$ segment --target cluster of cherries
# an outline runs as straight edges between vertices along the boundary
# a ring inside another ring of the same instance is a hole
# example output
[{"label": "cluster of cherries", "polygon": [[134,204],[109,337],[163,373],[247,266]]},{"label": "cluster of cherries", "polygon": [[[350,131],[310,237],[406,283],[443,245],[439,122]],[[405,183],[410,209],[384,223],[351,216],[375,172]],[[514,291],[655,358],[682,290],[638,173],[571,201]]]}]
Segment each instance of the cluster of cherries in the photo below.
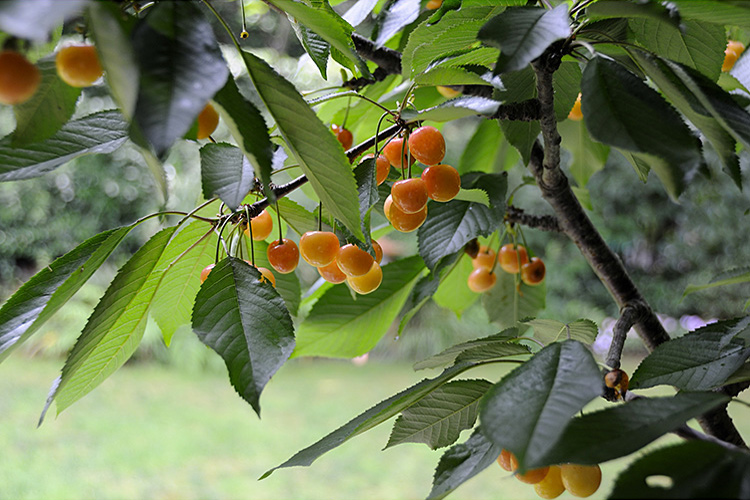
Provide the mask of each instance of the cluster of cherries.
[{"label": "cluster of cherries", "polygon": [[[538,496],[545,499],[554,499],[566,491],[577,497],[588,497],[597,491],[601,483],[602,476],[600,467],[596,465],[560,464],[529,470],[524,473],[515,473],[515,477],[522,482],[533,485]],[[516,472],[518,468],[518,462],[515,456],[504,448],[496,461],[505,471]]]},{"label": "cluster of cherries", "polygon": [[467,284],[474,293],[481,293],[490,289],[495,285],[497,277],[494,271],[497,264],[504,271],[511,274],[520,274],[522,282],[532,286],[540,284],[544,279],[546,271],[544,263],[541,258],[535,257],[529,258],[527,250],[524,246],[510,243],[501,247],[497,253],[487,246],[480,247],[478,253],[471,259],[474,269],[468,278]]}]

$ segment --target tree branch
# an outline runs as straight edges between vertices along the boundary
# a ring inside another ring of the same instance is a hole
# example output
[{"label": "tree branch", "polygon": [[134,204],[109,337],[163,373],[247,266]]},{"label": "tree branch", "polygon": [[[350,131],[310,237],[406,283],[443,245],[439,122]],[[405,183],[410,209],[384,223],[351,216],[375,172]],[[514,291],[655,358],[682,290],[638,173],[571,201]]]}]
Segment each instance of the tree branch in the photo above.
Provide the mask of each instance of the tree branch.
[{"label": "tree branch", "polygon": [[531,215],[527,214],[520,208],[510,205],[506,209],[505,221],[507,222],[519,224],[533,228],[551,232],[563,232],[556,217],[552,215]]}]

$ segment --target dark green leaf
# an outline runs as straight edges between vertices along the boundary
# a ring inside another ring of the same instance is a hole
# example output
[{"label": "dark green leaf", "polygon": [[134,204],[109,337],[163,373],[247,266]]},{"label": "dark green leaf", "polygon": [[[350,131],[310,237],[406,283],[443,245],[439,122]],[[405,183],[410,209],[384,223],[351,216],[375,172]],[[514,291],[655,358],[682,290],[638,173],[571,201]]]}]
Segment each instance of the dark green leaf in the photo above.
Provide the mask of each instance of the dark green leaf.
[{"label": "dark green leaf", "polygon": [[517,330],[514,328],[508,328],[500,333],[454,345],[435,355],[414,364],[414,370],[445,367],[455,363],[458,356],[464,352],[476,349],[491,349],[496,351],[501,350],[505,351],[505,356],[511,356],[525,354],[529,353],[528,348],[517,343],[508,341],[517,338]]},{"label": "dark green leaf", "polygon": [[647,18],[659,20],[664,22],[671,23],[678,28],[680,21],[680,15],[674,8],[654,1],[636,2],[617,0],[601,0],[588,6],[586,10],[587,16],[592,19],[623,18]]},{"label": "dark green leaf", "polygon": [[120,270],[99,302],[70,353],[63,368],[59,385],[54,394],[58,414],[91,391],[128,360],[139,344],[145,329],[151,304],[155,293],[160,284],[163,273],[169,262],[162,258],[166,247],[176,227],[162,229],[136,252]]},{"label": "dark green leaf", "polygon": [[0,182],[27,179],[40,176],[79,156],[92,153],[109,153],[121,146],[127,140],[127,125],[118,111],[102,111],[69,122],[51,138],[45,141],[18,148],[11,146],[11,138],[7,137],[0,141]]},{"label": "dark green leaf", "polygon": [[330,44],[312,30],[301,24],[293,18],[290,17],[290,21],[297,37],[305,50],[317,67],[323,79],[327,79],[327,66],[330,53]]},{"label": "dark green leaf", "polygon": [[[282,274],[278,273],[274,273],[276,280],[276,290],[283,299],[287,309],[291,315],[296,315],[301,302],[301,288],[299,279],[296,273]],[[268,244],[264,241],[258,241],[253,244],[255,256],[254,261],[256,267],[264,267],[272,271],[272,267],[268,261],[267,254]],[[249,242],[249,238],[243,237],[247,251],[247,260],[252,261],[250,257]],[[283,198],[279,201],[286,199],[287,198]]]},{"label": "dark green leaf", "polygon": [[432,450],[453,444],[459,437],[462,430],[473,428],[477,416],[479,401],[492,385],[489,381],[481,380],[460,380],[450,382],[437,389],[403,411],[401,416],[396,420],[386,448],[407,442],[426,443]]},{"label": "dark green leaf", "polygon": [[553,75],[553,87],[555,95],[554,104],[555,115],[558,122],[562,122],[566,120],[580,92],[580,87],[582,75],[578,62],[574,61],[563,61],[558,69]]},{"label": "dark green leaf", "polygon": [[194,2],[159,2],[146,11],[147,15],[135,28],[133,34],[133,46],[139,67],[141,84],[135,108],[134,121],[138,129],[133,138],[139,144],[141,135],[153,148],[158,157],[163,157],[173,143],[187,132],[207,102],[226,82],[229,72],[213,33],[212,27]]},{"label": "dark green leaf", "polygon": [[730,25],[750,27],[750,6],[743,0],[730,1],[696,0],[673,0],[672,3],[676,4],[681,17],[722,25]]},{"label": "dark green leaf", "polygon": [[501,143],[502,134],[498,124],[497,120],[481,120],[478,125],[472,136],[466,144],[457,167],[458,171],[462,174],[471,171],[481,171],[486,172],[493,171]]},{"label": "dark green leaf", "polygon": [[609,155],[610,148],[591,139],[583,121],[566,120],[558,124],[558,129],[562,139],[562,145],[572,153],[572,159],[569,169],[578,186],[585,187],[592,175],[603,168]]},{"label": "dark green leaf", "polygon": [[481,75],[458,66],[439,66],[417,76],[414,81],[420,85],[488,85],[488,83]]},{"label": "dark green leaf", "polygon": [[245,64],[256,89],[276,122],[278,128],[318,196],[328,211],[341,222],[359,239],[363,239],[360,223],[358,195],[355,179],[341,145],[326,126],[322,123],[300,95],[292,84],[278,74],[261,59],[248,52],[243,52]]},{"label": "dark green leaf", "polygon": [[[657,499],[668,498],[678,499],[691,498],[750,498],[750,457],[746,452],[738,450],[729,450],[724,447],[714,443],[698,441],[689,441],[657,450],[641,457],[630,465],[617,479],[609,498],[616,499],[651,498]],[[653,482],[657,477],[663,481]]]},{"label": "dark green leaf", "polygon": [[598,333],[597,325],[593,321],[586,319],[579,319],[568,324],[556,320],[544,319],[536,319],[523,322],[534,328],[534,336],[545,344],[566,339],[572,339],[587,344],[592,344]]},{"label": "dark green leaf", "polygon": [[416,20],[419,14],[420,8],[420,0],[396,0],[389,3],[387,10],[381,12],[378,21],[378,26],[377,37],[375,41],[377,45],[383,45],[392,37],[406,26]]},{"label": "dark green leaf", "polygon": [[0,1],[0,30],[20,38],[41,41],[47,40],[50,32],[68,18],[79,12],[89,0],[71,0],[63,2],[56,1],[45,3],[41,9],[38,2],[31,2],[24,0]]},{"label": "dark green leaf", "polygon": [[81,89],[69,86],[58,77],[54,56],[50,56],[36,62],[41,74],[41,81],[36,92],[29,100],[13,107],[16,120],[16,128],[12,136],[12,147],[19,147],[47,140],[60,130],[73,114]]},{"label": "dark green leaf", "polygon": [[[501,120],[500,125],[507,141],[518,150],[525,165],[529,161],[531,149],[541,130],[540,126],[538,121],[523,122],[521,121]],[[534,72],[530,66],[519,71],[502,74],[502,80],[506,90],[500,93],[500,99],[506,102],[519,102],[536,97],[536,80]]]},{"label": "dark green leaf", "polygon": [[482,295],[481,300],[490,320],[496,323],[502,328],[514,326],[522,319],[535,316],[545,308],[546,294],[546,280],[539,285],[530,286],[522,282],[516,284],[516,276],[498,270],[497,275],[497,281],[494,287]]},{"label": "dark green leaf", "polygon": [[394,262],[383,266],[383,280],[379,288],[370,294],[353,297],[348,288],[343,284],[332,287],[320,297],[305,320],[299,327],[297,337],[297,347],[293,356],[306,356],[355,357],[370,351],[387,331],[403,306],[413,285],[424,268],[420,258],[416,256]]},{"label": "dark green leaf", "polygon": [[458,364],[465,362],[480,363],[478,362],[497,361],[502,360],[510,356],[526,355],[531,352],[526,346],[516,343],[509,343],[505,344],[495,343],[490,345],[480,347],[476,346],[465,350],[456,357],[455,363]]},{"label": "dark green leaf", "polygon": [[491,116],[496,112],[501,103],[495,100],[483,97],[475,96],[462,96],[439,104],[433,107],[418,111],[408,109],[401,113],[402,118],[408,122],[427,120],[442,122],[443,121],[450,121],[469,116],[478,115]]},{"label": "dark green leaf", "polygon": [[259,399],[262,391],[270,379],[289,357],[294,347],[294,326],[282,299],[271,284],[260,279],[261,275],[256,269],[239,259],[227,258],[217,264],[201,287],[197,295],[192,319],[193,329],[201,341],[219,354],[226,363],[232,385],[241,397],[251,404],[256,413],[260,415]]},{"label": "dark green leaf", "polygon": [[520,470],[535,468],[537,462],[549,452],[562,435],[571,418],[590,401],[602,393],[601,373],[593,357],[583,344],[571,340],[547,346],[522,365],[505,377],[488,392],[481,405],[480,421],[483,434],[495,444],[512,452],[518,458]]},{"label": "dark green leaf", "polygon": [[357,165],[354,170],[355,179],[358,187],[360,216],[362,223],[362,228],[367,244],[371,246],[370,239],[370,213],[373,207],[379,200],[378,186],[376,180],[376,160],[372,158],[363,161]]},{"label": "dark green leaf", "polygon": [[492,443],[479,430],[474,432],[466,442],[455,445],[443,454],[435,471],[432,490],[427,498],[429,500],[438,500],[445,497],[466,481],[494,463],[502,450],[502,448]]},{"label": "dark green leaf", "polygon": [[633,453],[666,433],[675,429],[689,420],[729,400],[727,396],[714,393],[696,392],[698,393],[679,393],[672,397],[650,398],[638,398],[627,403],[614,406],[573,419],[556,445],[546,455],[528,463],[528,467],[538,467],[546,465],[569,462],[579,464],[596,464]]},{"label": "dark green leaf", "polygon": [[723,385],[727,378],[743,365],[750,355],[750,347],[746,347],[746,343],[741,337],[737,337],[738,333],[748,328],[750,317],[731,320],[711,324],[678,338],[673,339],[658,346],[641,362],[630,381],[630,388],[646,388],[658,385],[671,385],[683,390],[694,391],[706,390]]},{"label": "dark green leaf", "polygon": [[18,345],[30,337],[48,319],[68,301],[86,282],[134,226],[132,225],[103,232],[94,236],[42,269],[12,295],[0,309],[0,362]]},{"label": "dark green leaf", "polygon": [[270,188],[272,166],[273,148],[264,119],[257,107],[241,95],[233,78],[228,78],[223,88],[214,96],[214,100],[218,106],[223,119],[241,150],[252,165],[255,172],[263,184],[265,194],[273,203],[275,196]]},{"label": "dark green leaf", "polygon": [[480,174],[468,187],[482,189],[487,192],[492,206],[488,208],[482,204],[455,200],[448,203],[429,202],[427,221],[418,230],[419,252],[428,268],[434,270],[442,258],[459,251],[471,240],[479,236],[487,236],[493,232],[501,225],[505,210],[505,194],[507,186],[507,178],[505,174]]},{"label": "dark green leaf", "polygon": [[551,10],[536,8],[519,7],[507,10],[483,25],[478,34],[478,38],[483,42],[501,49],[501,53],[494,70],[498,74],[519,70],[527,66],[530,62],[538,57],[554,42],[568,37],[571,32],[568,16],[568,4],[562,4]]},{"label": "dark green leaf", "polygon": [[237,209],[254,185],[254,171],[248,160],[240,149],[230,144],[224,143],[210,143],[203,146],[200,150],[203,195],[207,200],[217,195],[233,212]]}]

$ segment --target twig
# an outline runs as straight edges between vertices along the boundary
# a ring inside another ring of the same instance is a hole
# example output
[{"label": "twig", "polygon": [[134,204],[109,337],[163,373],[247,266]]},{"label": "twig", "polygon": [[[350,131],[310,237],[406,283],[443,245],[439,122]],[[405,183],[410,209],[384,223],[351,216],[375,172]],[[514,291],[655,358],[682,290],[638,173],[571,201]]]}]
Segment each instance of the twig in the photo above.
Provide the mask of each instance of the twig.
[{"label": "twig", "polygon": [[505,221],[507,222],[519,224],[533,228],[551,232],[563,232],[556,217],[553,215],[530,215],[525,213],[523,209],[510,205],[506,209]]},{"label": "twig", "polygon": [[605,363],[612,369],[616,369],[620,368],[622,352],[628,331],[640,320],[642,316],[648,312],[648,305],[643,302],[635,302],[624,305],[621,309],[620,315],[613,329],[613,337]]}]

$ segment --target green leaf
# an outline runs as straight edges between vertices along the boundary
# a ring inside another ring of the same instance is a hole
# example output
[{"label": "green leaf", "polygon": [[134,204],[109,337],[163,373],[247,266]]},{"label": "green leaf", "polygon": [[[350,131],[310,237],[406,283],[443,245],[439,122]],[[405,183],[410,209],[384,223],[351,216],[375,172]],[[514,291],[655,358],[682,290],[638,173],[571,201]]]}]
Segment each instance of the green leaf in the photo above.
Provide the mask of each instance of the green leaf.
[{"label": "green leaf", "polygon": [[354,168],[354,173],[358,188],[360,217],[362,222],[362,230],[365,236],[365,242],[371,246],[370,237],[370,213],[374,205],[379,202],[378,185],[376,181],[376,160],[372,158],[363,161]]},{"label": "green leaf", "polygon": [[279,75],[262,60],[248,52],[243,52],[244,61],[255,87],[274,119],[284,139],[295,156],[313,188],[328,211],[339,220],[358,238],[364,239],[360,224],[358,196],[355,179],[341,145],[326,126],[317,117],[291,83]]},{"label": "green leaf", "polygon": [[416,314],[429,300],[432,297],[440,283],[440,279],[431,273],[420,278],[412,289],[408,298],[403,307],[401,321],[400,320],[397,336],[401,335],[410,321]]},{"label": "green leaf", "polygon": [[140,342],[147,322],[148,312],[164,271],[168,263],[161,257],[176,227],[162,229],[136,252],[120,270],[99,302],[70,353],[63,368],[60,382],[53,397],[56,401],[58,414],[92,390],[127,361]]},{"label": "green leaf", "polygon": [[465,352],[484,349],[491,350],[497,353],[502,351],[504,356],[511,356],[527,354],[530,352],[527,347],[515,342],[509,342],[517,337],[518,333],[516,328],[509,328],[499,333],[490,336],[472,340],[454,345],[439,353],[414,364],[414,370],[445,367],[456,363],[457,358]]},{"label": "green leaf", "polygon": [[480,174],[466,187],[482,189],[487,193],[491,204],[489,208],[482,204],[454,200],[448,203],[430,202],[428,206],[428,216],[426,221],[418,230],[419,253],[429,269],[434,270],[442,258],[459,251],[471,240],[479,236],[488,236],[500,226],[505,212],[505,194],[507,187],[507,176],[503,174]]},{"label": "green leaf", "polygon": [[0,309],[0,361],[6,358],[12,350],[30,337],[35,332],[80,289],[130,231],[134,226],[132,225],[106,231],[95,235],[42,269],[15,292]]},{"label": "green leaf", "polygon": [[275,195],[269,187],[271,182],[272,160],[274,151],[263,116],[254,104],[242,96],[233,78],[228,78],[225,85],[214,97],[214,101],[218,106],[221,116],[244,155],[251,163],[256,174],[263,184],[264,192],[272,203],[275,199]]},{"label": "green leaf", "polygon": [[[316,231],[318,228],[318,220],[316,215],[287,197],[283,197],[277,200],[280,213],[282,218],[289,228],[301,236],[306,232],[311,231]],[[268,209],[275,213],[274,207],[272,206]]]},{"label": "green leaf", "polygon": [[[282,274],[278,273],[274,273],[276,280],[276,290],[283,299],[287,309],[291,315],[296,315],[298,311],[301,301],[301,288],[299,279],[296,273]],[[256,267],[264,267],[272,271],[272,268],[267,257],[267,252],[268,244],[264,241],[257,241],[253,243],[255,254],[255,263]],[[243,236],[244,246],[248,247],[249,238]],[[250,250],[246,251],[248,256],[247,260],[253,261],[249,258]]]},{"label": "green leaf", "polygon": [[592,175],[603,168],[609,155],[610,148],[591,139],[583,121],[566,120],[558,124],[558,129],[562,139],[562,145],[572,153],[572,159],[569,169],[578,186],[585,187]]},{"label": "green leaf", "polygon": [[18,147],[44,141],[53,136],[70,118],[75,110],[75,106],[82,89],[69,86],[58,77],[54,55],[42,59],[36,62],[41,74],[41,79],[38,89],[28,101],[17,105],[13,108],[16,119],[16,128],[12,136],[12,147]]},{"label": "green leaf", "polygon": [[348,288],[343,285],[334,286],[325,292],[318,300],[303,323],[299,326],[297,336],[297,347],[293,356],[324,356],[349,358],[361,355],[371,350],[387,331],[403,306],[413,285],[424,268],[420,258],[416,256],[394,262],[383,266],[383,280],[379,288],[370,294],[353,297]]},{"label": "green leaf", "polygon": [[371,76],[367,65],[357,52],[352,39],[353,28],[336,13],[326,2],[319,8],[309,6],[302,2],[294,0],[270,0],[271,4],[282,10],[313,31],[355,64],[365,78]]},{"label": "green leaf", "polygon": [[471,171],[479,171],[488,172],[493,171],[495,165],[502,140],[502,134],[497,120],[481,120],[473,134],[467,143],[462,153],[457,169],[462,174]]},{"label": "green leaf", "polygon": [[480,423],[483,434],[498,446],[509,450],[518,458],[520,471],[536,467],[536,463],[550,450],[561,437],[571,418],[590,401],[602,393],[601,373],[593,357],[583,344],[572,340],[550,344],[536,354],[532,358],[505,377],[488,392],[480,407]]},{"label": "green leaf", "polygon": [[196,4],[189,2],[161,2],[148,9],[146,16],[133,30],[132,42],[140,73],[140,86],[134,114],[134,122],[138,130],[133,136],[134,141],[143,145],[142,137],[148,142],[158,157],[163,158],[174,141],[184,136],[207,103],[226,82],[229,72],[213,33],[213,29]]},{"label": "green leaf", "polygon": [[690,284],[686,286],[683,296],[684,297],[692,293],[716,287],[750,282],[750,272],[745,268],[741,268],[730,274],[731,276],[724,279],[714,280],[710,283],[701,285]]},{"label": "green leaf", "polygon": [[[704,441],[687,441],[651,452],[647,455],[640,457],[618,476],[609,498],[618,499],[641,498],[746,498],[750,493],[750,458],[746,452],[738,450],[730,450],[718,444]],[[655,475],[669,481],[665,483],[661,481],[655,484],[649,479]]]},{"label": "green leaf", "polygon": [[464,201],[481,204],[491,209],[489,198],[487,194],[484,190],[480,189],[467,189],[461,188],[458,193],[454,198],[455,200]]},{"label": "green leaf", "polygon": [[[172,240],[165,251],[165,259],[178,260],[165,270],[161,283],[154,296],[151,313],[161,330],[166,346],[170,344],[173,335],[179,327],[190,324],[193,305],[200,286],[200,273],[207,266],[214,263],[216,246],[219,242],[215,232],[204,238],[207,232],[211,230],[211,225],[201,221],[194,221],[181,230]],[[189,249],[188,253],[182,253]]]},{"label": "green leaf", "polygon": [[466,481],[494,463],[502,450],[502,448],[492,443],[481,433],[481,429],[474,432],[466,442],[455,445],[442,455],[435,472],[433,482],[433,487],[427,498],[429,500],[438,500],[445,497]]},{"label": "green leaf", "polygon": [[476,73],[467,70],[460,67],[450,66],[438,66],[418,75],[414,80],[416,84],[425,85],[488,85],[488,82]]},{"label": "green leaf", "polygon": [[244,261],[230,257],[219,262],[206,279],[197,295],[192,318],[193,329],[201,341],[219,354],[226,363],[232,385],[240,396],[247,401],[260,417],[259,397],[266,384],[289,357],[294,347],[294,326],[282,299],[270,283],[262,280],[259,272]]},{"label": "green leaf", "polygon": [[640,2],[634,2],[618,0],[600,0],[586,8],[587,17],[591,19],[630,18],[649,18],[671,23],[678,27],[680,21],[680,16],[674,9],[660,3],[652,1]]},{"label": "green leaf", "polygon": [[260,479],[264,479],[273,473],[276,469],[298,466],[309,466],[319,457],[344,443],[350,439],[371,429],[393,417],[415,403],[470,367],[472,365],[463,365],[447,369],[437,377],[430,379],[424,379],[418,383],[396,394],[372,407],[310,446],[298,452],[285,462],[264,473]]},{"label": "green leaf", "polygon": [[743,1],[712,1],[704,0],[700,1],[692,0],[673,0],[673,2],[678,8],[680,15],[684,18],[696,19],[700,21],[722,25],[728,25],[750,27],[750,7]]},{"label": "green leaf", "polygon": [[205,145],[200,149],[201,169],[203,195],[207,200],[217,195],[233,212],[237,209],[254,185],[254,171],[248,160],[240,149],[230,144],[224,143],[210,143]]},{"label": "green leaf", "polygon": [[64,2],[51,2],[40,9],[38,2],[30,2],[20,0],[11,2],[5,1],[0,4],[0,31],[25,39],[31,39],[41,42],[48,40],[50,32],[67,19],[80,11],[88,0],[72,0]]},{"label": "green leaf", "polygon": [[546,282],[543,281],[540,285],[530,286],[522,282],[517,287],[515,275],[497,271],[497,281],[494,287],[482,295],[481,300],[491,322],[497,323],[501,328],[514,327],[519,320],[530,317],[534,317],[545,308],[546,296]]},{"label": "green leaf", "polygon": [[[456,358],[455,363],[458,364],[465,362],[470,362],[474,363],[492,361],[499,361],[510,356],[526,355],[530,353],[529,349],[524,345],[515,343],[509,343],[505,345],[498,343],[480,347],[477,346],[467,349],[459,354]],[[511,360],[515,362],[518,360]]]},{"label": "green leaf", "polygon": [[[523,122],[521,121],[503,120],[499,123],[507,141],[519,151],[524,164],[528,164],[532,147],[540,133],[541,129],[538,121]],[[519,102],[536,97],[536,80],[534,72],[530,66],[519,71],[502,74],[502,80],[506,90],[500,93],[499,98],[505,102]]]},{"label": "green leaf", "polygon": [[673,339],[658,346],[642,361],[633,375],[630,382],[631,389],[652,387],[658,385],[671,385],[683,390],[694,391],[708,390],[722,385],[750,356],[750,347],[746,347],[746,342],[737,337],[738,333],[748,328],[750,317],[725,321],[708,325],[684,336]]},{"label": "green leaf", "polygon": [[579,319],[568,324],[556,320],[546,319],[534,319],[523,322],[534,328],[534,336],[545,344],[558,341],[562,339],[572,339],[587,344],[592,344],[598,333],[597,325],[593,321],[586,319]]},{"label": "green leaf", "polygon": [[102,111],[67,123],[53,136],[45,141],[17,148],[11,145],[11,136],[0,140],[0,182],[27,179],[40,176],[58,167],[79,156],[94,153],[109,153],[120,147],[127,140],[127,125],[118,111]]},{"label": "green leaf", "polygon": [[125,118],[130,120],[134,114],[139,88],[139,72],[130,38],[130,33],[135,23],[135,18],[128,16],[123,16],[119,6],[108,2],[90,2],[88,10],[88,27],[94,40],[110,91],[114,99]]},{"label": "green leaf", "polygon": [[377,36],[375,40],[377,45],[383,45],[391,38],[405,27],[413,22],[418,18],[420,9],[420,0],[396,0],[387,3],[388,8],[381,12],[377,21]]},{"label": "green leaf", "polygon": [[465,117],[477,115],[490,116],[496,112],[501,103],[495,100],[488,98],[476,96],[462,96],[441,103],[433,107],[419,111],[408,109],[403,111],[401,117],[408,122],[427,120],[442,122],[454,120]]},{"label": "green leaf", "polygon": [[444,308],[452,310],[458,317],[470,306],[477,301],[479,295],[468,288],[467,281],[469,274],[474,270],[469,256],[461,255],[453,270],[446,276],[442,278],[440,283],[433,296],[435,303]]},{"label": "green leaf", "polygon": [[460,380],[447,383],[404,410],[395,423],[388,442],[385,448],[408,442],[425,443],[433,450],[453,444],[459,437],[462,430],[473,428],[477,416],[479,401],[492,385],[488,380],[478,380]]},{"label": "green leaf", "polygon": [[652,19],[629,19],[629,25],[639,42],[649,50],[658,54],[662,57],[688,66],[700,72],[713,81],[717,80],[721,71],[723,58],[718,56],[726,48],[726,34],[724,28],[720,26],[688,20],[683,21],[678,27],[669,22],[662,22]]},{"label": "green leaf", "polygon": [[298,39],[305,50],[317,67],[323,79],[327,79],[327,66],[330,53],[330,44],[313,31],[297,21],[292,17],[290,17],[290,22]]},{"label": "green leaf", "polygon": [[630,151],[649,154],[662,158],[670,168],[670,182],[666,183],[674,196],[678,196],[684,187],[684,175],[704,164],[699,142],[672,107],[654,90],[647,86],[643,81],[615,62],[597,57],[589,62],[583,74],[582,87],[582,109],[589,132],[595,140]]},{"label": "green leaf", "polygon": [[555,115],[558,123],[562,122],[566,120],[579,94],[582,74],[579,64],[575,61],[563,61],[560,65],[559,69],[553,74],[553,87],[555,96],[554,105]]},{"label": "green leaf", "polygon": [[495,74],[505,73],[522,69],[538,57],[554,42],[568,37],[571,32],[568,16],[568,5],[562,4],[551,10],[522,7],[508,9],[485,24],[478,33],[478,37],[481,41],[501,49],[501,53],[494,70]]},{"label": "green leaf", "polygon": [[628,455],[639,450],[659,437],[679,427],[688,420],[704,413],[719,405],[729,401],[729,397],[715,393],[696,392],[688,393],[682,392],[672,397],[640,398],[573,419],[556,445],[546,455],[528,463],[527,467],[540,467],[546,465],[569,462],[579,464],[592,465]]}]

